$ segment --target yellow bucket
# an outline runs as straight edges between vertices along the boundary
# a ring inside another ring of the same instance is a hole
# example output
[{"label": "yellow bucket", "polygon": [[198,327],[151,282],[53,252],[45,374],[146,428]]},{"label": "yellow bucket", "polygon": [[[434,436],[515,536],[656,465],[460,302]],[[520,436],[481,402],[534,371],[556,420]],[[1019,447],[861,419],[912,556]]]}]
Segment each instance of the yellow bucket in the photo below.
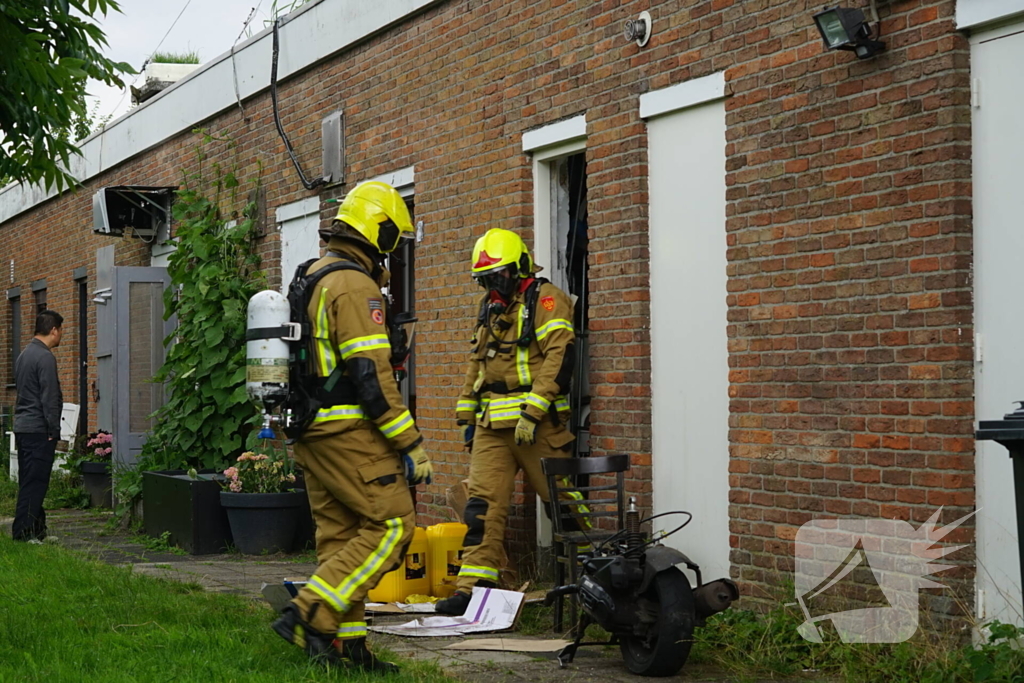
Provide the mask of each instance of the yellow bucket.
[{"label": "yellow bucket", "polygon": [[455,590],[455,583],[462,564],[463,541],[468,527],[461,523],[444,523],[428,527],[426,531],[429,547],[430,586],[431,594],[436,597],[449,597]]},{"label": "yellow bucket", "polygon": [[417,527],[405,557],[404,564],[395,570],[384,575],[377,586],[369,591],[368,598],[369,602],[403,602],[407,596],[415,594],[428,594],[430,587],[430,579],[428,575],[428,546],[427,533],[425,529]]}]

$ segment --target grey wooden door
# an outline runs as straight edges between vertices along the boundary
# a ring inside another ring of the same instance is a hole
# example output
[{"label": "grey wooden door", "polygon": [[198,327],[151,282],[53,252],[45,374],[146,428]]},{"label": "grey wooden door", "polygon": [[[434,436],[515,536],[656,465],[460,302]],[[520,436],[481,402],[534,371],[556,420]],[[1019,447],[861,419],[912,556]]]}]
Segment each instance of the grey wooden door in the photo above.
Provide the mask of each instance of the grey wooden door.
[{"label": "grey wooden door", "polygon": [[113,410],[114,456],[118,464],[133,465],[137,460],[147,434],[154,426],[153,414],[165,402],[165,385],[152,381],[165,359],[164,339],[174,330],[174,320],[164,321],[163,292],[171,283],[165,267],[114,267],[112,276],[113,344],[110,362],[113,377],[112,406]]}]

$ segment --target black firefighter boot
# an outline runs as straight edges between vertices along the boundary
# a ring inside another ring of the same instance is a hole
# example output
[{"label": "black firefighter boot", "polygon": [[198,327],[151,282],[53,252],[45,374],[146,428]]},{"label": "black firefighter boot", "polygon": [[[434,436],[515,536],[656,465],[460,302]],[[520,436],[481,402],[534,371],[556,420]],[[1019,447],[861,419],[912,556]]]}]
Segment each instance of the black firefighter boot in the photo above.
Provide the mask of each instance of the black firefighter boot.
[{"label": "black firefighter boot", "polygon": [[[464,614],[471,600],[471,593],[464,592],[463,590],[457,590],[448,598],[438,601],[435,605],[435,613],[444,614],[454,616],[460,616]],[[493,588],[496,584],[489,581],[478,581],[474,587],[487,588]]]},{"label": "black firefighter boot", "polygon": [[366,637],[340,640],[341,657],[351,666],[356,667],[368,672],[383,674],[396,674],[401,669],[396,664],[380,660],[366,647]]},{"label": "black firefighter boot", "polygon": [[[313,662],[325,665],[341,666],[343,662],[341,655],[334,644],[334,634],[328,635],[313,628],[306,620],[302,620],[298,606],[289,603],[283,610],[280,617],[272,623],[272,629],[287,641],[303,649]],[[320,604],[315,604],[312,608],[309,617],[310,622]]]}]

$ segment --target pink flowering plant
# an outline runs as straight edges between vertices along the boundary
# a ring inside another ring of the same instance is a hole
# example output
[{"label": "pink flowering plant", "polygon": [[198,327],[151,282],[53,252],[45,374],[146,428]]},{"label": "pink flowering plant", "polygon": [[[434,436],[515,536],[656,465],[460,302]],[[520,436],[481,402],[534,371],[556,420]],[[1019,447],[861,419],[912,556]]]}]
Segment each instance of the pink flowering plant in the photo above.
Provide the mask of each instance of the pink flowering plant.
[{"label": "pink flowering plant", "polygon": [[104,430],[99,431],[90,435],[84,446],[83,460],[89,462],[95,462],[110,461],[112,454],[112,434]]},{"label": "pink flowering plant", "polygon": [[296,479],[287,458],[277,458],[266,453],[247,451],[238,456],[235,466],[227,468],[223,473],[226,479],[224,486],[228,491],[239,493],[275,493],[288,490]]}]

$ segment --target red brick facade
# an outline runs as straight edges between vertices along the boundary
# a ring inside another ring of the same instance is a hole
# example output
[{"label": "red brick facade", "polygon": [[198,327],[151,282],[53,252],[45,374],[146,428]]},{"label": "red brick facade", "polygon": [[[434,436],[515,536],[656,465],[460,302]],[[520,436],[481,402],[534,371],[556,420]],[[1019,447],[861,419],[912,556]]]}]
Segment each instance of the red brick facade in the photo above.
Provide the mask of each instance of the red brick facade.
[{"label": "red brick facade", "polygon": [[[531,158],[522,151],[522,132],[574,115],[586,113],[594,451],[632,453],[634,465],[630,486],[650,506],[651,457],[646,125],[637,112],[639,95],[724,70],[727,90],[727,210],[730,389],[730,505],[733,572],[751,591],[792,570],[792,540],[800,524],[818,514],[898,517],[922,521],[940,504],[956,516],[973,507],[970,121],[967,40],[954,29],[952,0],[895,0],[880,6],[885,54],[860,62],[847,52],[824,52],[810,15],[818,8],[801,1],[672,0],[658,3],[580,0],[556,2],[467,0],[440,4],[280,84],[282,118],[305,169],[319,169],[321,119],[337,109],[345,110],[346,178],[359,180],[415,164],[415,211],[427,234],[417,249],[418,419],[435,462],[435,484],[422,495],[420,510],[430,520],[442,514],[443,490],[466,475],[466,455],[458,443],[452,413],[477,294],[466,271],[473,238],[495,225],[531,234],[533,205]],[[31,279],[48,278],[50,306],[70,317],[75,306],[71,269],[85,265],[92,283],[96,249],[115,239],[92,235],[90,201],[95,188],[113,184],[174,185],[195,163],[196,134],[184,134],[89,182],[81,192],[47,202],[0,226],[4,272],[13,257],[27,322]],[[215,157],[251,180],[260,162],[271,222],[273,208],[311,195],[302,189],[274,128],[269,96],[265,93],[227,111],[199,125],[238,143]],[[621,24],[646,8],[654,15],[654,35],[644,49],[621,37]],[[77,381],[73,360],[76,330],[72,324],[59,358],[67,387]],[[127,239],[118,242],[117,265],[147,264],[144,246]],[[273,274],[279,239],[271,229],[263,247]],[[528,540],[530,506],[519,507],[518,541]],[[341,196],[349,185],[325,190],[322,199]],[[335,205],[325,203],[321,216],[328,220]]]}]

